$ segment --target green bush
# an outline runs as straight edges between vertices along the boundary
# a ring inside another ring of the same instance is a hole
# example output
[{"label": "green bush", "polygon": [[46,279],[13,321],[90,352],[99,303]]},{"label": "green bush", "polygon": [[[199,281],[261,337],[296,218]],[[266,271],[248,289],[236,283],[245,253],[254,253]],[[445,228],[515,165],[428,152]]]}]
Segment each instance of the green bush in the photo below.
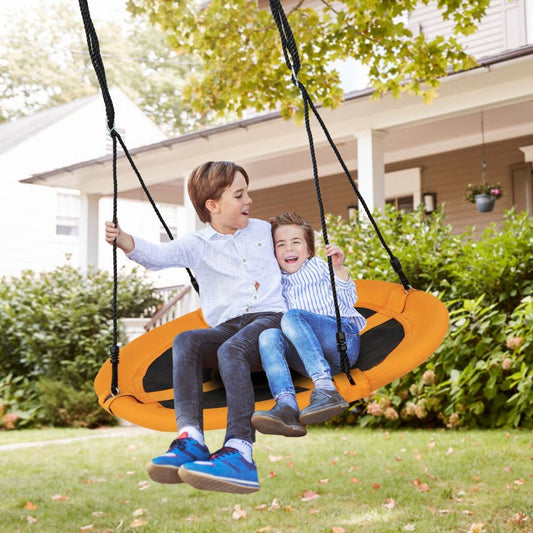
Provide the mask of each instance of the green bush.
[{"label": "green bush", "polygon": [[[332,423],[358,423],[369,426],[458,427],[533,427],[533,333],[531,326],[533,307],[531,297],[533,281],[533,219],[525,213],[518,215],[512,211],[506,213],[502,229],[492,224],[477,241],[470,230],[461,235],[453,235],[449,226],[444,225],[442,212],[428,217],[420,210],[402,215],[389,207],[384,214],[376,213],[376,220],[389,247],[400,260],[404,271],[412,286],[438,294],[447,306],[450,314],[450,327],[447,337],[428,362],[380,390],[370,398],[361,401]],[[380,243],[369,234],[373,229],[367,224],[356,222],[345,224],[337,217],[328,222],[330,241],[339,244],[347,253],[346,263],[354,278],[398,280]]]},{"label": "green bush", "polygon": [[28,379],[22,376],[14,377],[11,373],[0,377],[0,430],[20,429],[34,426],[39,424],[40,418],[37,406],[38,404],[38,395],[32,388],[31,384]]},{"label": "green bush", "polygon": [[80,390],[59,381],[42,378],[36,386],[40,396],[40,411],[47,424],[58,427],[79,427],[94,428],[104,425],[116,425],[116,419],[98,405],[92,382],[86,382]]},{"label": "green bush", "polygon": [[[82,403],[87,403],[81,394],[92,382],[101,365],[109,357],[109,348],[113,343],[112,303],[113,281],[111,274],[94,269],[84,273],[67,264],[51,272],[37,273],[30,271],[23,272],[19,277],[3,278],[0,283],[0,375],[5,376],[9,375],[16,379],[22,395],[30,398],[35,394],[37,381],[42,379],[61,383],[75,391],[80,391],[80,396],[72,395]],[[149,309],[161,302],[153,296],[153,287],[144,275],[136,271],[127,275],[121,273],[118,280],[117,301],[117,313],[119,317],[144,316]],[[8,386],[0,381],[0,399],[8,394]],[[89,416],[91,409],[83,408]]]}]

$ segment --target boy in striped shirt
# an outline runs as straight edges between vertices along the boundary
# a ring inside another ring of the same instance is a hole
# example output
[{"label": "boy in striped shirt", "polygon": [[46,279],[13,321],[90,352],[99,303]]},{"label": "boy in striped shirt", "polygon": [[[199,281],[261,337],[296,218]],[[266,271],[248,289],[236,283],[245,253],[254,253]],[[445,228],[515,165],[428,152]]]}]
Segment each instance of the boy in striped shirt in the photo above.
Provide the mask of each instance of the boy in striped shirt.
[{"label": "boy in striped shirt", "polygon": [[[286,213],[271,219],[275,255],[282,272],[282,292],[289,309],[282,317],[280,329],[267,329],[260,334],[259,343],[262,365],[266,373],[272,395],[277,403],[270,411],[256,411],[252,417],[252,424],[259,432],[297,437],[307,434],[306,425],[321,423],[343,412],[349,406],[335,388],[332,376],[342,370],[336,342],[337,325],[328,266],[326,261],[314,255],[314,233],[310,225],[300,216],[294,213]],[[345,255],[337,245],[331,244],[326,246],[326,254],[331,257],[343,330],[346,336],[347,354],[351,367],[357,362],[360,346],[359,332],[366,326],[366,321],[354,307],[357,297],[355,285],[343,263]],[[312,378],[314,386],[309,405],[299,413],[295,392],[289,367]]]}]

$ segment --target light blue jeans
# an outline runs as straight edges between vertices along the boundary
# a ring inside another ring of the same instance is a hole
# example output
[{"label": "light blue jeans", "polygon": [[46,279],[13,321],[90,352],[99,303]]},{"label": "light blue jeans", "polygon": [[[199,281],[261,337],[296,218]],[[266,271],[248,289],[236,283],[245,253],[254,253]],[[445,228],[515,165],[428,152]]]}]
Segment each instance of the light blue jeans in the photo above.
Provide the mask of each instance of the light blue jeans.
[{"label": "light blue jeans", "polygon": [[[281,394],[295,394],[290,368],[309,377],[314,381],[321,378],[329,378],[333,375],[341,372],[341,363],[336,341],[337,325],[335,318],[298,309],[291,309],[284,314],[281,320],[281,329],[266,329],[259,335],[259,348],[262,365],[266,373],[271,393],[275,400]],[[347,353],[351,368],[355,364],[359,356],[360,344],[359,330],[355,322],[347,318],[341,318],[342,328],[346,336]]]}]

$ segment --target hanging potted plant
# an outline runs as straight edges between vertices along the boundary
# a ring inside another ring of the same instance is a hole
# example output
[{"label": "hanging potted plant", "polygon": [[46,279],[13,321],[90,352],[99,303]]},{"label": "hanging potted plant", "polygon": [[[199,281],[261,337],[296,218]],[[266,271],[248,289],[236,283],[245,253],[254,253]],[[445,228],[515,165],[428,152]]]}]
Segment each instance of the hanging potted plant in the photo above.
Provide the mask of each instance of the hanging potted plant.
[{"label": "hanging potted plant", "polygon": [[489,212],[493,210],[495,201],[502,197],[502,188],[500,183],[492,184],[487,183],[486,178],[486,170],[487,164],[485,158],[484,114],[483,110],[481,113],[481,128],[482,164],[481,182],[478,184],[468,184],[465,195],[466,200],[475,204],[479,212]]},{"label": "hanging potted plant", "polygon": [[473,184],[468,184],[465,195],[466,200],[476,205],[479,212],[489,212],[493,210],[495,201],[503,196],[500,183],[492,184],[485,183]]}]

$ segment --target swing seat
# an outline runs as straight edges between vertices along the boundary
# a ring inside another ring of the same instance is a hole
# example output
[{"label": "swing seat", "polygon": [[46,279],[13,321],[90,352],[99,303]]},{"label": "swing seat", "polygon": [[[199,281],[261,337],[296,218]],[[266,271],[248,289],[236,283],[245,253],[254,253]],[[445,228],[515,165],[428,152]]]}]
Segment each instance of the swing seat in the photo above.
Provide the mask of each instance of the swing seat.
[{"label": "swing seat", "polygon": [[[359,359],[350,372],[356,385],[351,385],[345,374],[337,374],[334,378],[338,390],[349,404],[365,397],[422,364],[439,346],[447,332],[449,319],[446,307],[440,300],[425,292],[413,289],[406,292],[402,285],[381,281],[357,280],[356,284],[358,295],[357,309],[368,321],[361,335],[361,347]],[[110,395],[111,373],[112,369],[109,359],[104,363],[95,380],[95,389],[100,405],[110,413],[137,425],[161,431],[176,432],[176,425],[173,407],[172,358],[172,346],[175,336],[184,330],[208,328],[200,309],[151,330],[121,348],[118,380],[119,394]],[[204,429],[220,429],[225,427],[227,414],[225,392],[220,380],[210,369],[204,368]],[[274,404],[264,373],[253,373],[256,410],[269,410]],[[307,377],[295,375],[295,386],[300,410],[308,405],[313,385]]]}]

